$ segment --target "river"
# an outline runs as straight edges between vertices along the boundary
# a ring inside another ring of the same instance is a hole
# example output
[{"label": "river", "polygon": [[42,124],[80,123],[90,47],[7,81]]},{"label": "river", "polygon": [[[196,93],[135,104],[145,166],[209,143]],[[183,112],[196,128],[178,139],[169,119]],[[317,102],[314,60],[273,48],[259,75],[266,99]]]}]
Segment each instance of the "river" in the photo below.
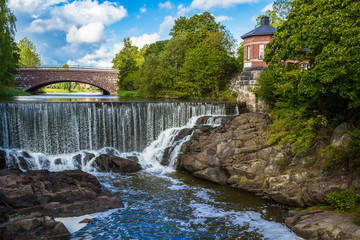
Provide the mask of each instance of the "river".
[{"label": "river", "polygon": [[[297,239],[296,235],[289,231],[284,224],[284,217],[287,209],[283,206],[271,203],[248,193],[224,186],[214,184],[193,178],[187,174],[176,170],[176,157],[182,143],[190,138],[189,136],[175,142],[174,137],[183,127],[193,127],[200,116],[208,115],[207,124],[216,125],[220,116],[237,114],[239,109],[233,104],[225,103],[140,101],[120,101],[116,97],[94,96],[38,96],[20,97],[0,102],[0,147],[7,152],[8,164],[17,164],[25,171],[29,169],[47,169],[54,171],[79,168],[97,176],[105,191],[119,197],[125,204],[124,208],[89,216],[95,218],[93,225],[78,224],[78,218],[63,219],[73,234],[71,239]],[[116,155],[125,157],[136,156],[145,170],[131,174],[99,173],[90,154],[97,156],[104,152],[111,152]],[[165,148],[172,145],[174,150],[170,156],[170,163],[166,166],[159,164]]]}]

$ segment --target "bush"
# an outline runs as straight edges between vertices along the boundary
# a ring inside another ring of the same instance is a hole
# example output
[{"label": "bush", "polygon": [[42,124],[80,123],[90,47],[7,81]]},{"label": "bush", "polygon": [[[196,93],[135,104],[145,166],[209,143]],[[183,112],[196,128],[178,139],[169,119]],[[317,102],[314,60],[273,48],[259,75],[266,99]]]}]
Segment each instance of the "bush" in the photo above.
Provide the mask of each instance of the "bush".
[{"label": "bush", "polygon": [[342,211],[348,211],[355,210],[357,206],[357,201],[358,203],[359,199],[353,189],[345,190],[341,189],[341,190],[326,195],[324,199],[324,200],[332,206],[335,210]]},{"label": "bush", "polygon": [[360,168],[360,129],[355,129],[350,132],[350,140],[348,144],[340,147],[336,146],[327,146],[325,149],[325,159],[323,160],[322,167],[326,170],[330,171],[335,170],[354,171],[358,171]]}]

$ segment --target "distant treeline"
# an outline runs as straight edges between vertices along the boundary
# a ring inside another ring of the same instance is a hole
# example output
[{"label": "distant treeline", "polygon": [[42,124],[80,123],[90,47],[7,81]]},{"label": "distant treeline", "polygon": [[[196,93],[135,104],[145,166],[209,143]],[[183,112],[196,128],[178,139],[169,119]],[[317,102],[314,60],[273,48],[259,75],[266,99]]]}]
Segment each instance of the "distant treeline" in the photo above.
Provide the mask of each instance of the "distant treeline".
[{"label": "distant treeline", "polygon": [[144,47],[140,49],[132,44],[129,38],[124,40],[124,47],[115,57],[112,62],[114,68],[119,70],[119,77],[118,84],[120,93],[122,91],[136,90],[138,94],[143,96],[166,97],[178,97],[182,98],[197,97],[202,97],[223,98],[231,95],[228,91],[230,79],[233,73],[241,69],[243,60],[241,54],[238,58],[234,46],[235,42],[231,34],[226,30],[224,26],[216,22],[213,16],[210,13],[206,12],[187,19],[186,17],[181,17],[176,20],[175,24],[170,33],[172,37],[170,40],[160,41]]}]

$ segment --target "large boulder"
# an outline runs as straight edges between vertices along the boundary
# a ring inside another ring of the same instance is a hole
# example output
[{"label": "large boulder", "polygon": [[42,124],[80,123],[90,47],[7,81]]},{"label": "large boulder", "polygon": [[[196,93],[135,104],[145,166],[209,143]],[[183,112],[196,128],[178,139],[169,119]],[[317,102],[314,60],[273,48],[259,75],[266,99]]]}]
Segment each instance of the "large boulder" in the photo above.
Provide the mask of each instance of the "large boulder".
[{"label": "large boulder", "polygon": [[[268,123],[266,114],[258,113],[246,113],[233,118],[227,125],[222,125],[208,132],[197,129],[194,133],[192,139],[182,146],[183,154],[179,155],[178,168],[192,174],[193,176],[217,183],[224,184],[247,191],[255,193],[263,197],[286,205],[300,207],[310,206],[323,201],[325,195],[337,189],[351,187],[358,190],[360,183],[355,177],[349,178],[327,178],[315,168],[311,169],[305,166],[306,161],[297,161],[297,169],[292,169],[283,170],[281,165],[287,162],[291,165],[292,158],[290,152],[290,146],[269,146],[267,140]],[[340,134],[334,134],[334,139],[341,139],[348,126],[344,124],[335,130]]]},{"label": "large boulder", "polygon": [[105,154],[102,154],[96,158],[95,161],[99,167],[101,171],[108,171],[126,173],[130,173],[140,171],[142,168],[140,164],[136,162],[129,159],[109,155]]},{"label": "large boulder", "polygon": [[25,217],[17,219],[13,221],[5,223],[0,225],[0,238],[4,240],[19,240],[46,239],[70,237],[70,232],[66,228],[63,223],[55,221],[49,217],[40,215],[35,213]]},{"label": "large boulder", "polygon": [[360,239],[360,229],[354,222],[355,215],[347,214],[348,215],[337,213],[332,211],[312,210],[298,212],[294,211],[290,211],[290,215],[285,222],[287,226],[299,236],[305,239],[314,240],[325,240],[348,239]]},{"label": "large boulder", "polygon": [[51,220],[51,217],[47,221],[45,216],[59,217],[64,217],[79,216],[92,213],[106,211],[110,209],[119,208],[123,207],[121,200],[115,197],[106,196],[102,193],[101,186],[97,178],[80,170],[68,170],[60,172],[50,172],[46,170],[40,170],[24,172],[12,170],[0,170],[0,212],[3,217],[0,220],[0,239],[36,239],[51,238],[67,236],[68,232],[62,224]]}]

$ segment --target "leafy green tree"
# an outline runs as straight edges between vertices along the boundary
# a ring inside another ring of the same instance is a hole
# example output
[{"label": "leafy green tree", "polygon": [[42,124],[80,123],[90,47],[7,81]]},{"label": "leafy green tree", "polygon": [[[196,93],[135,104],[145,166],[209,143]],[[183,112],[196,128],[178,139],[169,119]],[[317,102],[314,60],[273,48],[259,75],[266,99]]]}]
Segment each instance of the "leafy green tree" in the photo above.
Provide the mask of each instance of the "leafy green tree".
[{"label": "leafy green tree", "polygon": [[16,45],[14,41],[14,37],[16,29],[15,24],[16,18],[12,12],[11,12],[7,6],[7,0],[2,0],[0,3],[0,84],[6,85],[10,85],[14,81],[15,75],[17,71],[17,65],[18,57]]},{"label": "leafy green tree", "polygon": [[221,32],[212,32],[204,41],[195,48],[188,51],[186,55],[184,64],[181,70],[181,75],[177,82],[177,87],[186,96],[210,96],[215,97],[219,95],[220,91],[224,91],[228,88],[227,84],[232,72],[236,71],[236,65],[235,58],[230,55],[223,43],[225,34]]},{"label": "leafy green tree", "polygon": [[243,69],[244,63],[244,42],[241,42],[239,48],[237,50],[237,57],[236,60],[237,58],[238,69],[240,73]]},{"label": "leafy green tree", "polygon": [[273,4],[271,10],[268,10],[263,14],[257,17],[256,22],[257,22],[255,27],[259,27],[261,24],[261,18],[265,16],[271,17],[270,18],[270,26],[277,28],[284,22],[288,15],[290,11],[292,6],[291,4],[293,0],[275,0]]},{"label": "leafy green tree", "polygon": [[64,69],[69,69],[69,65],[67,64],[65,64],[61,67]]},{"label": "leafy green tree", "polygon": [[29,67],[39,67],[41,64],[41,62],[39,54],[37,52],[36,47],[33,42],[31,42],[28,38],[24,37],[24,38],[20,40],[18,44],[19,52],[20,56],[19,63],[20,66]]},{"label": "leafy green tree", "polygon": [[135,79],[134,79],[132,74],[140,69],[139,65],[141,61],[140,60],[142,57],[139,52],[138,47],[132,45],[130,38],[124,38],[124,48],[118,53],[112,61],[114,69],[118,69],[119,73],[118,77],[119,79],[118,83],[119,89],[124,90],[134,90],[134,83]]},{"label": "leafy green tree", "polygon": [[333,127],[342,122],[347,121],[355,126],[359,126],[360,114],[360,30],[360,1],[348,1],[328,0],[325,5],[322,1],[312,0],[293,0],[291,4],[291,9],[286,20],[276,31],[272,41],[267,45],[265,60],[270,67],[259,77],[257,95],[272,108],[272,115],[275,120],[273,127],[274,141],[281,139],[286,142],[298,141],[296,146],[300,147],[301,142],[307,142],[306,146],[299,149],[307,150],[317,137],[317,129],[329,126]]}]

